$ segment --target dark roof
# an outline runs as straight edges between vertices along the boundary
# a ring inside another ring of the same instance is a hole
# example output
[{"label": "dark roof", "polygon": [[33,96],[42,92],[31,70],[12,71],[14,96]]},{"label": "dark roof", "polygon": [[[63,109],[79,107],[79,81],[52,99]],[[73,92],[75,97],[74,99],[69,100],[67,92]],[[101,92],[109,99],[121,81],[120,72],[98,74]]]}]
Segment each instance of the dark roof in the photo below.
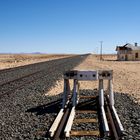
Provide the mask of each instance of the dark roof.
[{"label": "dark roof", "polygon": [[129,43],[126,44],[122,46],[117,46],[116,49],[117,52],[118,48],[127,48],[131,50],[140,50],[140,46],[135,46]]}]

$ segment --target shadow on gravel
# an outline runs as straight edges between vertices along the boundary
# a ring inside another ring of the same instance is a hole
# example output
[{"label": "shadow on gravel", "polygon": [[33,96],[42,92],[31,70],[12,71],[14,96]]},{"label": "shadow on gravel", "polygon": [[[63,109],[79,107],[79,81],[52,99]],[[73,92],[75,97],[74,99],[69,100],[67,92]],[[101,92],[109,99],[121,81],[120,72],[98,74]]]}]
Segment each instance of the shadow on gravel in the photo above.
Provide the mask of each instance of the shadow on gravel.
[{"label": "shadow on gravel", "polygon": [[88,99],[88,100],[80,102],[77,106],[76,109],[79,110],[97,110],[97,103],[95,99]]},{"label": "shadow on gravel", "polygon": [[47,104],[38,106],[27,110],[26,112],[36,113],[34,114],[38,115],[43,115],[47,113],[49,114],[50,113],[58,113],[61,107],[61,105],[62,99],[60,99],[55,101],[54,101]]}]

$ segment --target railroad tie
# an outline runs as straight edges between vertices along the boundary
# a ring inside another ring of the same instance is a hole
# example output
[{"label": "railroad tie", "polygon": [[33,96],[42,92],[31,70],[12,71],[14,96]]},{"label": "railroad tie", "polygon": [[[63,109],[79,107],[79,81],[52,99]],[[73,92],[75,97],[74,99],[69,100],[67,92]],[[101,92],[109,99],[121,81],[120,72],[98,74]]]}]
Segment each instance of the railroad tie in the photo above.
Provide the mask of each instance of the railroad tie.
[{"label": "railroad tie", "polygon": [[96,119],[76,119],[75,118],[74,123],[98,123],[98,120]]},{"label": "railroad tie", "polygon": [[73,131],[72,129],[71,134],[71,136],[98,136],[96,137],[100,136],[100,132],[97,130],[96,130],[88,131],[90,130],[86,131],[81,130],[79,131]]},{"label": "railroad tie", "polygon": [[79,113],[90,113],[97,114],[97,111],[93,110],[78,110],[76,111],[79,115]]}]

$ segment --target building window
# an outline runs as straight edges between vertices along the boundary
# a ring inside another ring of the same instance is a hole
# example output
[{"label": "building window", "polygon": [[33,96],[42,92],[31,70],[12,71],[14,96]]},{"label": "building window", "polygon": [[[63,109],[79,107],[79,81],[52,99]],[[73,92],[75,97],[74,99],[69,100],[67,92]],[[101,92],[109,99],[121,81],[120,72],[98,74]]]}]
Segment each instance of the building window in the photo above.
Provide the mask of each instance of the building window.
[{"label": "building window", "polygon": [[138,58],[138,53],[135,53],[135,58]]}]

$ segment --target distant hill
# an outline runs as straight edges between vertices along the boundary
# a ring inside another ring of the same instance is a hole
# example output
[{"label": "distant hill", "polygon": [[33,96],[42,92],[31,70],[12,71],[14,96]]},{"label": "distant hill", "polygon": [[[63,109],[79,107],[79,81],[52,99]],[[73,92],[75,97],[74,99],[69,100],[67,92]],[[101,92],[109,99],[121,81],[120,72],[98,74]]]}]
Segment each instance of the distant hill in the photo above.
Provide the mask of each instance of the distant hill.
[{"label": "distant hill", "polygon": [[32,52],[34,53],[30,53],[33,54],[44,54],[40,52]]}]

